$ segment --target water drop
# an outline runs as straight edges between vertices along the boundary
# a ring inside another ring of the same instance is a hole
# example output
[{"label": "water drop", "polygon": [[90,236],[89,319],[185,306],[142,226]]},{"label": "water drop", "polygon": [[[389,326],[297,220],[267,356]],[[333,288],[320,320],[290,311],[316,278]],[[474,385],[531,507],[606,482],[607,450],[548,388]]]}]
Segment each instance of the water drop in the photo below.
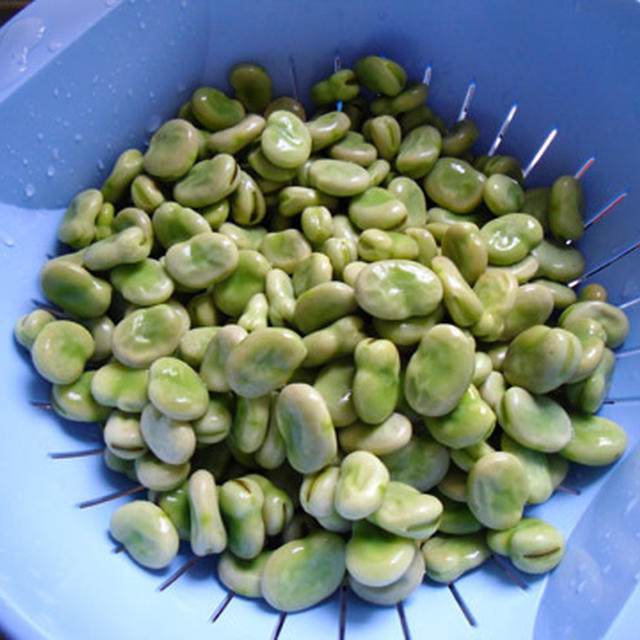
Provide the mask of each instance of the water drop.
[{"label": "water drop", "polygon": [[605,576],[607,574],[611,571],[612,565],[609,563],[603,567],[602,572]]},{"label": "water drop", "polygon": [[152,114],[149,119],[147,125],[147,132],[152,133],[156,131],[159,127],[161,123],[162,119],[159,114]]},{"label": "water drop", "polygon": [[183,8],[187,8],[188,4],[188,0],[181,0],[181,7]]},{"label": "water drop", "polygon": [[154,91],[150,91],[149,94],[148,93],[150,99],[153,100],[155,99],[155,93]]},{"label": "water drop", "polygon": [[105,5],[108,7],[112,6],[118,1],[116,0],[105,0]]},{"label": "water drop", "polygon": [[63,126],[66,128],[68,128],[70,125],[70,121],[68,120],[64,120],[63,122]]},{"label": "water drop", "polygon": [[32,198],[35,194],[36,190],[33,184],[29,183],[25,186],[24,192],[26,197],[28,198]]},{"label": "water drop", "polygon": [[582,580],[578,585],[576,590],[578,594],[579,594],[583,592],[586,585],[586,580]]},{"label": "water drop", "polygon": [[22,163],[25,167],[28,166],[29,162],[29,161],[26,157],[22,159]]},{"label": "water drop", "polygon": [[102,159],[98,159],[97,162],[97,166],[100,171],[104,171],[105,167],[105,165]]},{"label": "water drop", "polygon": [[4,244],[8,247],[12,247],[15,245],[15,241],[12,237],[5,234],[3,234],[2,239]]},{"label": "water drop", "polygon": [[65,95],[66,100],[67,99],[71,99],[72,95],[71,92],[67,92]]},{"label": "water drop", "polygon": [[55,175],[56,171],[53,165],[49,165],[46,171],[46,173],[47,177],[51,178]]},{"label": "water drop", "polygon": [[83,138],[82,134],[78,133],[77,132],[74,136],[74,140],[78,143],[82,141],[83,139]]},{"label": "water drop", "polygon": [[43,141],[44,139],[44,134],[42,132],[38,132],[36,136],[39,141]]},{"label": "water drop", "polygon": [[629,514],[631,512],[638,502],[640,498],[639,496],[636,496],[628,503],[625,509],[624,514],[625,516]]},{"label": "water drop", "polygon": [[53,91],[53,95],[57,97],[58,95],[59,97],[60,92],[59,88],[55,87]]},{"label": "water drop", "polygon": [[59,149],[56,147],[54,147],[51,151],[52,158],[55,160],[59,159],[60,154],[59,153]]},{"label": "water drop", "polygon": [[140,21],[138,26],[141,30],[145,30],[146,28],[146,23],[144,21]]},{"label": "water drop", "polygon": [[44,23],[40,18],[31,17],[17,20],[6,28],[5,32],[0,38],[0,79],[0,86],[7,86],[19,78],[22,73],[28,68],[28,58],[31,51],[39,44],[46,30]]},{"label": "water drop", "polygon": [[612,534],[611,529],[604,534],[604,538],[608,540],[609,539],[610,539]]},{"label": "water drop", "polygon": [[48,45],[48,49],[50,52],[54,52],[61,48],[62,44],[60,41],[56,40],[52,40]]}]

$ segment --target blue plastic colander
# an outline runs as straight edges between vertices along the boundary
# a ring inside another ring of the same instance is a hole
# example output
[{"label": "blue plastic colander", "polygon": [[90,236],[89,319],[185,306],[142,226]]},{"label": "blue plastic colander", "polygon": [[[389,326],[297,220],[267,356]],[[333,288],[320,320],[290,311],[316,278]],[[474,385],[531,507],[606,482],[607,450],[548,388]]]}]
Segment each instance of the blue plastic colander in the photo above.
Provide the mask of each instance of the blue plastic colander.
[{"label": "blue plastic colander", "polygon": [[[299,0],[38,0],[0,30],[0,259],[3,303],[0,318],[0,478],[0,626],[10,638],[101,639],[248,638],[314,639],[338,638],[342,610],[346,639],[546,639],[639,638],[636,612],[640,610],[640,432],[637,418],[640,398],[640,251],[624,253],[640,240],[640,3],[635,0],[475,0],[329,0],[310,2]],[[624,457],[610,469],[574,470],[564,483],[580,494],[558,493],[547,503],[529,510],[560,527],[568,539],[566,559],[549,577],[521,576],[529,587],[523,591],[494,561],[455,582],[455,591],[427,582],[399,608],[374,608],[348,594],[342,604],[339,594],[315,609],[283,617],[263,604],[227,596],[214,576],[214,560],[202,560],[162,593],[157,587],[190,557],[184,552],[166,572],[144,571],[123,554],[115,554],[107,532],[111,511],[129,497],[82,510],[77,503],[129,488],[130,484],[105,469],[99,455],[54,460],[49,453],[90,451],[101,446],[97,426],[64,422],[28,402],[47,400],[48,389],[33,372],[28,355],[12,339],[12,324],[40,298],[37,275],[48,254],[56,252],[55,232],[66,203],[78,190],[100,184],[122,148],[143,145],[153,131],[202,83],[225,87],[228,67],[243,60],[260,61],[274,77],[276,94],[307,94],[311,82],[332,72],[337,52],[345,67],[370,52],[399,60],[416,80],[432,65],[430,104],[454,122],[472,81],[476,89],[468,111],[482,131],[475,150],[488,151],[514,104],[518,108],[499,148],[527,164],[555,128],[558,134],[528,176],[527,185],[548,184],[559,174],[576,172],[593,155],[596,160],[583,176],[589,221],[617,203],[588,228],[580,245],[588,264],[586,281],[600,281],[631,317],[632,332],[620,352],[610,399],[601,412],[626,427],[630,444]],[[225,602],[227,606],[212,625],[211,617]],[[467,608],[468,620],[454,596]]]}]

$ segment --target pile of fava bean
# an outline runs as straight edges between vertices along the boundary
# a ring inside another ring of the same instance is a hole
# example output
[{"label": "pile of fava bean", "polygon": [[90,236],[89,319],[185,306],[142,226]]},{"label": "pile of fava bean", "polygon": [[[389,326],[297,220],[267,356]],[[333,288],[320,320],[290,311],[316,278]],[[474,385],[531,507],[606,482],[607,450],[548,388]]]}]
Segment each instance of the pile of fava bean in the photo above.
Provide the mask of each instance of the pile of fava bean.
[{"label": "pile of fava bean", "polygon": [[555,568],[564,554],[565,538],[551,523],[522,515],[527,506],[547,501],[566,475],[570,464],[607,465],[623,454],[627,436],[617,424],[596,414],[610,388],[616,349],[628,334],[628,320],[598,284],[587,285],[577,295],[566,284],[582,274],[585,262],[573,244],[583,233],[582,185],[572,176],[561,176],[549,187],[524,189],[520,163],[511,156],[474,156],[470,150],[479,132],[469,118],[450,127],[425,104],[428,86],[408,83],[404,69],[391,60],[370,55],[312,86],[317,113],[308,121],[303,106],[291,97],[273,98],[271,81],[263,67],[241,63],[229,72],[232,97],[212,87],[198,88],[177,115],[156,130],[146,150],[125,149],[100,189],[83,190],[70,202],[57,236],[71,251],[45,263],[40,288],[51,306],[22,316],[15,328],[16,339],[30,351],[37,372],[52,384],[51,405],[66,420],[97,421],[103,428],[106,465],[148,488],[148,496],[115,509],[109,531],[137,563],[154,569],[170,565],[183,539],[197,556],[218,555],[218,578],[232,591],[288,612],[310,607],[332,594],[346,580],[357,596],[378,605],[396,604],[428,578],[446,584],[483,563],[492,552],[507,557],[521,571],[538,574]]}]

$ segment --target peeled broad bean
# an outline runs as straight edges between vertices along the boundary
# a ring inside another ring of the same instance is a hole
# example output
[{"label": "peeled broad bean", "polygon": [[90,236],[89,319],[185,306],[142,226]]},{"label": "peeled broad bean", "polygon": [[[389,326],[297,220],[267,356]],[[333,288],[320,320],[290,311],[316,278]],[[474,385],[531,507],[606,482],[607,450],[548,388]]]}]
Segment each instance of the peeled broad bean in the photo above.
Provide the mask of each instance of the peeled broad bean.
[{"label": "peeled broad bean", "polygon": [[559,454],[571,461],[590,466],[598,466],[610,464],[619,458],[623,453],[627,444],[627,437],[625,432],[618,424],[604,417],[585,414],[572,413],[570,415],[573,432],[571,438],[564,448],[560,450]]},{"label": "peeled broad bean", "polygon": [[426,575],[436,582],[450,584],[462,575],[484,563],[490,555],[489,549],[484,541],[484,536],[479,534],[453,537],[434,536],[422,545],[421,550],[425,560]]},{"label": "peeled broad bean", "polygon": [[80,249],[89,245],[94,240],[96,219],[103,204],[103,194],[96,189],[88,189],[76,195],[66,211],[58,231],[58,240],[76,249]]},{"label": "peeled broad bean", "polygon": [[270,551],[264,551],[254,558],[247,560],[238,558],[229,551],[225,551],[220,557],[217,566],[217,574],[219,579],[231,592],[247,598],[260,598],[262,594],[260,586],[261,576],[267,561],[272,552]]},{"label": "peeled broad bean", "polygon": [[109,413],[110,409],[96,403],[91,393],[91,383],[94,375],[94,371],[86,371],[74,382],[65,385],[53,384],[51,399],[52,406],[57,414],[68,420],[83,422],[99,422],[105,419]]},{"label": "peeled broad bean", "polygon": [[25,348],[30,349],[38,335],[45,326],[56,319],[49,311],[41,309],[37,309],[27,314],[21,316],[14,326],[14,334],[17,341]]}]

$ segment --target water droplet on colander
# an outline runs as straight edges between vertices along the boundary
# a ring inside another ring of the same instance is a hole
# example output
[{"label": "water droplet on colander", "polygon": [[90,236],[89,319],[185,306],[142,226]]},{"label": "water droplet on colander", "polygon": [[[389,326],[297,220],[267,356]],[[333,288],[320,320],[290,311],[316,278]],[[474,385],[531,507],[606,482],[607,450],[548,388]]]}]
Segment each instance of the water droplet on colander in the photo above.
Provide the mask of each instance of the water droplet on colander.
[{"label": "water droplet on colander", "polygon": [[612,533],[611,531],[607,531],[604,535],[604,538],[608,540],[609,539],[611,538]]},{"label": "water droplet on colander", "polygon": [[68,100],[72,98],[72,96],[71,92],[66,92],[65,97]]},{"label": "water droplet on colander", "polygon": [[632,511],[638,502],[640,498],[640,496],[635,496],[627,505],[625,509],[624,514],[626,516]]},{"label": "water droplet on colander", "polygon": [[57,97],[58,95],[59,97],[60,91],[57,87],[53,89],[53,95]]},{"label": "water droplet on colander", "polygon": [[54,52],[61,48],[62,44],[60,41],[56,40],[52,40],[48,45],[48,49],[50,52]]},{"label": "water droplet on colander", "polygon": [[0,40],[0,87],[8,86],[19,78],[28,68],[28,60],[30,53],[42,38],[46,30],[44,22],[39,18],[31,17],[19,20],[8,26]]},{"label": "water droplet on colander", "polygon": [[112,6],[118,1],[116,0],[105,0],[105,5],[108,7]]},{"label": "water droplet on colander", "polygon": [[29,162],[29,161],[26,157],[22,159],[22,162],[23,166],[28,166]]},{"label": "water droplet on colander", "polygon": [[31,198],[35,195],[36,191],[36,190],[33,184],[29,183],[25,186],[24,193],[27,198]]},{"label": "water droplet on colander", "polygon": [[51,178],[55,175],[56,171],[54,166],[53,165],[49,165],[47,168],[46,173],[47,177]]},{"label": "water droplet on colander", "polygon": [[83,138],[82,134],[78,133],[77,132],[74,136],[74,138],[75,142],[79,143],[80,142],[84,139]]},{"label": "water droplet on colander", "polygon": [[42,132],[38,132],[36,135],[36,136],[39,141],[43,141],[44,139],[44,133]]},{"label": "water droplet on colander", "polygon": [[181,0],[181,6],[182,8],[186,8],[188,5],[188,0]]},{"label": "water droplet on colander", "polygon": [[54,160],[59,158],[59,149],[56,147],[55,147],[51,150],[51,154]]},{"label": "water droplet on colander", "polygon": [[103,161],[99,158],[97,161],[97,167],[100,171],[104,171],[105,167],[105,165]]},{"label": "water droplet on colander", "polygon": [[607,574],[611,571],[612,565],[609,563],[603,567],[602,572],[605,576]]},{"label": "water droplet on colander", "polygon": [[140,21],[138,25],[141,30],[145,30],[146,28],[146,23],[144,21]]},{"label": "water droplet on colander", "polygon": [[10,248],[15,246],[15,241],[12,237],[5,234],[2,235],[2,240],[5,245]]},{"label": "water droplet on colander", "polygon": [[579,594],[583,592],[585,588],[586,584],[586,580],[582,580],[578,585],[576,589],[577,593]]},{"label": "water droplet on colander", "polygon": [[153,91],[149,91],[149,95],[148,93],[150,99],[153,100],[155,99],[155,92]]}]

